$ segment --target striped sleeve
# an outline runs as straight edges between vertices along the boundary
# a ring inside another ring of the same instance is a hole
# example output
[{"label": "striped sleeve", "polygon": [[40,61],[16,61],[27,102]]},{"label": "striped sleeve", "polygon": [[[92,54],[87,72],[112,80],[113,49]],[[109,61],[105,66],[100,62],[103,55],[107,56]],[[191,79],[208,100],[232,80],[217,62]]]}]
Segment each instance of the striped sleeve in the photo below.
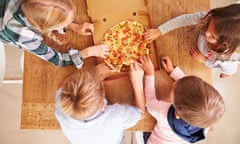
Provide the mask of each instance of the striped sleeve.
[{"label": "striped sleeve", "polygon": [[204,12],[195,12],[197,13],[187,14],[181,15],[170,20],[164,23],[158,27],[162,34],[163,35],[173,30],[183,27],[187,26],[196,25],[199,19],[200,19],[204,16],[205,16],[206,13]]},{"label": "striped sleeve", "polygon": [[0,40],[6,43],[12,44],[17,47],[25,50],[57,66],[63,66],[72,65],[74,64],[77,68],[81,68],[83,64],[83,60],[79,50],[72,48],[66,53],[62,53],[47,45],[42,42],[43,40],[42,36],[31,29],[30,27],[24,26],[23,21],[19,21],[24,18],[17,18],[9,20],[6,26],[5,24],[3,31],[0,31]]}]

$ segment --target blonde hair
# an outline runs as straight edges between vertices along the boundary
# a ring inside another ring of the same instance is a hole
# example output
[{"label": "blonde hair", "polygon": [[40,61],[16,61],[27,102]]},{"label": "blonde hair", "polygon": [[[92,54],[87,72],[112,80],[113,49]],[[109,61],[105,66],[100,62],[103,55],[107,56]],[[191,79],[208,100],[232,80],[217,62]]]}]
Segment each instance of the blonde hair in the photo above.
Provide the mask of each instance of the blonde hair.
[{"label": "blonde hair", "polygon": [[102,81],[99,76],[96,72],[96,70],[88,71],[87,69],[83,68],[67,77],[65,81],[62,86],[62,90],[60,98],[60,105],[64,113],[65,114],[70,116],[73,118],[80,120],[84,120],[90,117],[96,113],[100,108],[101,104],[103,104],[105,93]]},{"label": "blonde hair", "polygon": [[198,24],[198,26],[203,33],[205,33],[211,20],[215,20],[215,30],[218,37],[217,44],[210,44],[209,42],[209,47],[214,51],[220,54],[224,54],[229,55],[236,51],[240,46],[240,28],[239,30],[240,24],[240,4],[233,4],[228,6],[220,8],[216,8],[209,11],[206,16],[201,19]]},{"label": "blonde hair", "polygon": [[62,26],[62,29],[65,25],[66,21],[70,19],[71,20],[73,21],[74,15],[74,8],[73,4],[71,0],[22,0],[22,7],[23,11],[31,25],[38,30],[44,33],[46,32],[50,32],[53,30]]},{"label": "blonde hair", "polygon": [[207,83],[205,82],[201,79],[195,76],[187,76],[177,81],[175,86],[174,89],[174,104],[173,104],[177,114],[182,119],[188,123],[194,126],[202,128],[206,128],[211,126],[219,120],[222,116],[225,111],[225,105],[222,97],[218,92],[217,90]]}]

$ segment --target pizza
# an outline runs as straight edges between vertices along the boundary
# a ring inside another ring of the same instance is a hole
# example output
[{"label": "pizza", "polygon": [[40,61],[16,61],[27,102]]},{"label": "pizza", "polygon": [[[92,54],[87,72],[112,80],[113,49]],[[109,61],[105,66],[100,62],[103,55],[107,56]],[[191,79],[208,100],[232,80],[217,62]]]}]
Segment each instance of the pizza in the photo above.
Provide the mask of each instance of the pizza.
[{"label": "pizza", "polygon": [[149,54],[149,50],[147,41],[144,39],[143,34],[146,30],[146,27],[142,24],[136,21],[129,20],[127,21],[123,21],[112,27],[105,33],[103,40],[104,44],[108,45],[110,49],[108,57],[103,61],[112,69],[114,69],[118,71],[118,72],[125,71],[124,69],[128,68],[131,63],[139,59],[144,55]]}]

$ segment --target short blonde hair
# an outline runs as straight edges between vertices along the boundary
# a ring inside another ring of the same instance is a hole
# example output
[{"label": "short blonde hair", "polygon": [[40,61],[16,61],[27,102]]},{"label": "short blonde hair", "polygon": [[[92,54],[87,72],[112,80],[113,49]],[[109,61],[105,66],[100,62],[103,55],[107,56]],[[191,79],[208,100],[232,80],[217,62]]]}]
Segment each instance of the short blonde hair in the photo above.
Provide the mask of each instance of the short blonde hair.
[{"label": "short blonde hair", "polygon": [[58,27],[62,27],[63,29],[64,25],[63,24],[68,20],[66,19],[71,19],[73,22],[74,14],[74,9],[75,9],[71,0],[22,0],[22,7],[23,11],[31,25],[38,30],[39,30],[44,33],[49,32],[50,32]]},{"label": "short blonde hair", "polygon": [[174,105],[176,112],[179,116],[181,118],[188,123],[194,126],[202,128],[206,128],[211,126],[219,120],[222,116],[225,111],[225,106],[224,101],[222,97],[216,89],[212,87],[212,86],[201,79],[195,76],[187,76],[177,81],[175,86],[174,89]]},{"label": "short blonde hair", "polygon": [[65,81],[61,87],[62,89],[60,97],[60,105],[62,109],[65,114],[70,116],[73,118],[80,120],[84,120],[90,117],[96,113],[100,108],[101,104],[103,104],[105,93],[102,81],[99,76],[96,72],[96,70],[94,70],[90,71],[84,68],[83,68],[67,77]]}]

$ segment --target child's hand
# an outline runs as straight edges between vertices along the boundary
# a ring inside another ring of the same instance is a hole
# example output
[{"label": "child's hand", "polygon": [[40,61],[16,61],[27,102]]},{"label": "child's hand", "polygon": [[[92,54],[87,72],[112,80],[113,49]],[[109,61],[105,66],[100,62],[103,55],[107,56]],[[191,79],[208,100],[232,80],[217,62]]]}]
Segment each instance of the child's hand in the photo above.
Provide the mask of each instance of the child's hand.
[{"label": "child's hand", "polygon": [[154,75],[154,66],[149,56],[150,55],[145,55],[147,56],[143,56],[140,60],[142,69],[143,69],[146,75]]},{"label": "child's hand", "polygon": [[202,63],[206,63],[205,62],[207,59],[207,57],[206,57],[200,53],[200,51],[196,48],[191,48],[190,51],[190,55],[196,60]]},{"label": "child's hand", "polygon": [[161,62],[164,69],[167,73],[171,73],[174,69],[173,63],[172,63],[171,59],[167,56],[163,57],[162,56]]},{"label": "child's hand", "polygon": [[88,57],[94,56],[103,58],[107,58],[106,57],[109,53],[109,49],[108,45],[102,44],[98,45],[97,45],[89,47],[85,49],[81,50],[81,54],[84,59]]},{"label": "child's hand", "polygon": [[143,114],[144,112],[145,114],[146,109],[145,108],[145,101],[144,97],[143,82],[144,71],[142,69],[139,63],[135,62],[130,65],[130,73],[129,71],[130,78],[134,92],[135,98],[135,102],[136,106],[140,108]]},{"label": "child's hand", "polygon": [[135,90],[143,90],[143,80],[144,72],[140,66],[139,63],[135,62],[136,63],[132,63],[130,66],[130,73],[129,71],[130,78],[132,85]]},{"label": "child's hand", "polygon": [[80,35],[92,35],[93,31],[94,31],[94,27],[93,24],[89,23],[84,23],[80,25],[78,24],[72,23],[67,27],[74,31]]},{"label": "child's hand", "polygon": [[155,29],[149,29],[143,34],[145,39],[146,40],[150,43],[154,40],[158,38],[161,34],[160,30],[157,28]]}]

